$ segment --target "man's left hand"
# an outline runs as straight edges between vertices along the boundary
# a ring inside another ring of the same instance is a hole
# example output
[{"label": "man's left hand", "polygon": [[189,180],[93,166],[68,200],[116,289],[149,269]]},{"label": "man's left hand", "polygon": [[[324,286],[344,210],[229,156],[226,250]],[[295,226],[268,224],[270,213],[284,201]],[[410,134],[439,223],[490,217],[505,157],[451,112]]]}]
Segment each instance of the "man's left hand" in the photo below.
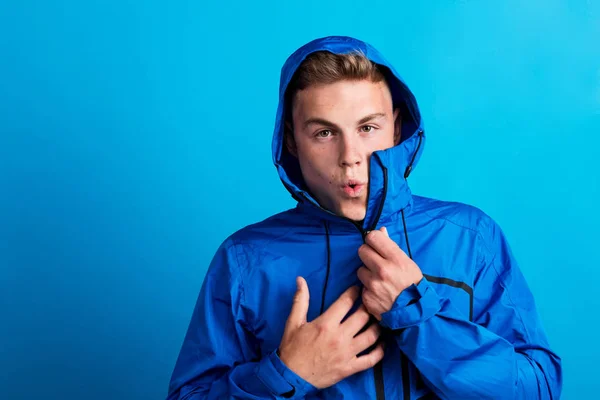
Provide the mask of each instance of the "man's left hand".
[{"label": "man's left hand", "polygon": [[357,270],[358,279],[363,283],[362,301],[369,312],[379,320],[381,320],[381,314],[390,310],[397,298],[403,290],[414,284],[418,284],[424,277],[418,265],[388,236],[387,228],[383,227],[379,230],[372,231],[366,236],[365,243],[357,251],[364,265]]}]

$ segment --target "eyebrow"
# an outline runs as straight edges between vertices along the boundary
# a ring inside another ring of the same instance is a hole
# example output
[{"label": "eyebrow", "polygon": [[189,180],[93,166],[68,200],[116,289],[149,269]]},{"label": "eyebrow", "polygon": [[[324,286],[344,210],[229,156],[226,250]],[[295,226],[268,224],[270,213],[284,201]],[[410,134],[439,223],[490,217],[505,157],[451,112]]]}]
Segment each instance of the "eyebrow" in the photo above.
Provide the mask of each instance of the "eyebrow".
[{"label": "eyebrow", "polygon": [[[338,128],[338,126],[334,123],[322,118],[308,118],[304,123],[305,128],[312,124],[318,124]],[[385,113],[372,113],[362,118],[358,121],[358,125],[360,125],[375,119],[383,118],[387,117]]]}]

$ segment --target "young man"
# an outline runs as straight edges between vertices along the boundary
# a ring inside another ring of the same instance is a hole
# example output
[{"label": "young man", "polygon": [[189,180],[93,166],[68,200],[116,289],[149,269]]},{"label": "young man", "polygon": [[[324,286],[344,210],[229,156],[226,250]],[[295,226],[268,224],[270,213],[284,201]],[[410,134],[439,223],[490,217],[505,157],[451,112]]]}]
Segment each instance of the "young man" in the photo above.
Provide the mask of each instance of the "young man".
[{"label": "young man", "polygon": [[558,399],[562,381],[560,358],[551,351],[535,308],[534,299],[499,227],[484,212],[464,204],[444,202],[412,195],[406,180],[422,154],[425,135],[416,99],[390,64],[370,45],[349,37],[327,37],[310,42],[291,55],[282,69],[278,112],[272,146],[274,162],[283,183],[298,202],[297,207],[240,230],[222,243],[208,270],[170,383],[168,399],[436,399]]}]

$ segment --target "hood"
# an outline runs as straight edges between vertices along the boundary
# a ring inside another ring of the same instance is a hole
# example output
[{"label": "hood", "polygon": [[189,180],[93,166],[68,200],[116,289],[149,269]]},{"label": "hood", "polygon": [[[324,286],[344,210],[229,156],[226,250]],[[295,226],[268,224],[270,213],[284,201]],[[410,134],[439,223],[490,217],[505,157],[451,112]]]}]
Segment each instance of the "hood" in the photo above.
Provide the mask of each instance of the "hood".
[{"label": "hood", "polygon": [[284,143],[284,128],[285,92],[295,72],[304,59],[313,52],[324,51],[341,54],[359,50],[375,63],[381,66],[391,90],[394,107],[400,107],[402,116],[402,137],[399,144],[389,149],[373,152],[370,161],[367,212],[363,224],[365,230],[375,229],[379,222],[383,222],[408,206],[412,201],[412,196],[406,180],[418,161],[423,150],[425,138],[421,117],[415,97],[395,70],[373,46],[354,38],[345,36],[329,36],[311,41],[294,52],[286,61],[281,71],[278,106],[272,144],[273,161],[283,184],[298,202],[300,207],[328,218],[342,218],[321,207],[308,191],[303,180],[298,160],[289,153]]}]

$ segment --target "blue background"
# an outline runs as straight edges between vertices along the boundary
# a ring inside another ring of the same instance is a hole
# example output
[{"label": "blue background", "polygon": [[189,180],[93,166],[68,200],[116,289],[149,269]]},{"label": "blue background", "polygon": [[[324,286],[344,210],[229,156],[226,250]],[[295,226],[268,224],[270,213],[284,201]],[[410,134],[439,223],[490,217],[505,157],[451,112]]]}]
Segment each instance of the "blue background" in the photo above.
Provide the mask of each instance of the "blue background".
[{"label": "blue background", "polygon": [[4,0],[0,5],[0,394],[5,399],[162,399],[208,264],[221,240],[239,228],[294,205],[272,166],[270,150],[280,67],[290,53],[309,40],[331,34],[352,35],[372,43],[398,68],[414,91],[421,106],[429,138],[422,161],[410,179],[414,193],[476,205],[496,219],[504,229],[534,293],[551,343],[564,360],[565,399],[592,398],[600,388],[597,372],[598,349],[599,212],[600,76],[600,2],[593,1],[528,0],[520,1],[326,2],[317,1],[248,3],[124,1],[49,2]]}]

